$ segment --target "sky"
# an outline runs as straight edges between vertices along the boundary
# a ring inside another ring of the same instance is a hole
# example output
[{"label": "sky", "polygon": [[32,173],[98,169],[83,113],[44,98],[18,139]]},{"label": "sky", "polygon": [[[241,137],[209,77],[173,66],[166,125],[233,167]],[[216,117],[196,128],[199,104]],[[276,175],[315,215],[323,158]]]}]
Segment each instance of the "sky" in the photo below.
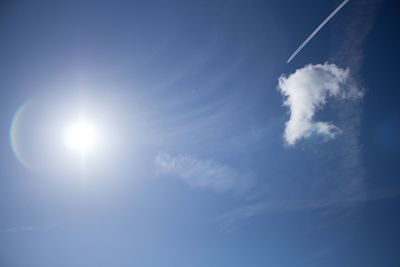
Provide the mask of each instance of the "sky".
[{"label": "sky", "polygon": [[[1,1],[0,8],[0,237],[0,267],[92,266],[261,267],[364,266],[400,267],[400,184],[399,159],[400,113],[398,83],[398,52],[400,33],[397,26],[399,5],[395,0],[349,0],[288,64],[288,59],[304,41],[343,1],[282,0],[168,1],[155,0],[137,1],[18,1]],[[73,131],[83,123],[85,132],[78,131],[78,142]]]}]

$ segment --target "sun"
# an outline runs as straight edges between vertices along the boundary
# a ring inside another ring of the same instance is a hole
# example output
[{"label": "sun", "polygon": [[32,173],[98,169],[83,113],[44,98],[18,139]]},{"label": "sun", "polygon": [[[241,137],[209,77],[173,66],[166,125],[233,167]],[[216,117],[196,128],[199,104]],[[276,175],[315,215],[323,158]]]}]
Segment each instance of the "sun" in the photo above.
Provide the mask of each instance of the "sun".
[{"label": "sun", "polygon": [[97,128],[88,120],[80,118],[78,120],[69,124],[65,129],[63,139],[64,137],[64,145],[69,149],[80,154],[81,156],[85,155],[90,151],[94,149],[98,143],[99,135]]}]

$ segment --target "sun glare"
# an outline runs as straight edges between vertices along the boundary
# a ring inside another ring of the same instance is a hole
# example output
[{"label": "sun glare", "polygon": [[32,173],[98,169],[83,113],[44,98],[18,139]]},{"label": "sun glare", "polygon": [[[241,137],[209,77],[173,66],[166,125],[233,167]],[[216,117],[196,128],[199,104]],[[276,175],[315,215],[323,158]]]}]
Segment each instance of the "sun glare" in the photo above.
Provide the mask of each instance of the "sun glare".
[{"label": "sun glare", "polygon": [[64,143],[67,148],[79,153],[83,155],[90,151],[97,145],[98,141],[98,134],[97,130],[94,125],[83,119],[81,119],[76,122],[70,124],[66,129],[64,135]]}]

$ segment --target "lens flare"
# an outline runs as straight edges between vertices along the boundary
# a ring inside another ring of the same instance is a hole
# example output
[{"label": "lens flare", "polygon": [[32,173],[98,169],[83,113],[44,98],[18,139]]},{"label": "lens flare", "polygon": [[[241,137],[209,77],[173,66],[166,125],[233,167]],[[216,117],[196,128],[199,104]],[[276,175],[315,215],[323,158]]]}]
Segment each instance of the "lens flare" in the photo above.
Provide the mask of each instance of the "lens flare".
[{"label": "lens flare", "polygon": [[36,140],[32,137],[28,138],[26,133],[33,131],[29,124],[33,117],[36,110],[36,106],[37,104],[35,100],[29,100],[19,107],[13,118],[10,129],[10,138],[11,146],[15,156],[22,165],[27,168],[32,170],[37,167],[37,155],[33,155],[32,149],[32,145]]}]

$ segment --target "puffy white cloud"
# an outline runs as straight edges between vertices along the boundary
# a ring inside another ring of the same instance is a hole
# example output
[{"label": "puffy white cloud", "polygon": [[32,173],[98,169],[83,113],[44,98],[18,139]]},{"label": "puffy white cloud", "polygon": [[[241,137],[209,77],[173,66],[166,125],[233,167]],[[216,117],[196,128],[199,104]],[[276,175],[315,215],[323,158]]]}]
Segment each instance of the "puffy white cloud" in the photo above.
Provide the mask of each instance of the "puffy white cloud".
[{"label": "puffy white cloud", "polygon": [[203,160],[188,156],[173,156],[167,153],[159,153],[155,159],[157,170],[161,173],[171,175],[183,180],[191,186],[198,188],[208,188],[218,192],[235,191],[233,192],[244,193],[253,185],[254,180],[252,175],[242,173],[234,169],[227,165],[210,160]]},{"label": "puffy white cloud", "polygon": [[283,105],[290,109],[290,118],[286,125],[284,137],[288,145],[293,145],[302,138],[306,138],[312,134],[317,134],[326,139],[331,139],[341,133],[340,129],[330,122],[315,121],[314,116],[317,110],[321,109],[326,103],[328,97],[339,97],[344,98],[355,97],[359,97],[363,94],[351,82],[349,69],[343,69],[334,64],[324,63],[326,64],[308,65],[298,70],[289,76],[282,75],[279,79],[278,89],[284,97],[284,101]]}]

